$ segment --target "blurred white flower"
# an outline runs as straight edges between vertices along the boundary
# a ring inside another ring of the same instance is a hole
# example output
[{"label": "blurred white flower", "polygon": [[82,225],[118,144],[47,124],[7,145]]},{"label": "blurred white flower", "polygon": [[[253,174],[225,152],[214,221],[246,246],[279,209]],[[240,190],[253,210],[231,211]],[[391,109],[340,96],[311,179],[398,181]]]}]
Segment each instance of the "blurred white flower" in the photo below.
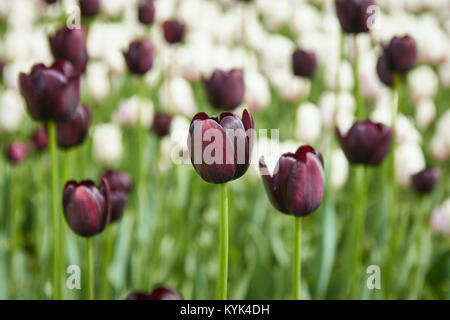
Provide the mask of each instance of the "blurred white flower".
[{"label": "blurred white flower", "polygon": [[104,123],[106,124],[101,124],[94,127],[92,132],[93,138],[93,155],[96,160],[102,163],[107,164],[113,164],[119,161],[123,154],[122,133],[120,128],[118,125],[110,123]]},{"label": "blurred white flower", "polygon": [[425,129],[434,121],[436,114],[436,107],[432,99],[422,99],[417,105],[415,110],[416,110],[415,116],[417,125],[421,130]]},{"label": "blurred white flower", "polygon": [[138,96],[133,96],[129,98],[121,101],[120,101],[117,109],[114,113],[112,117],[113,122],[121,125],[125,125],[136,126],[139,116],[141,126],[145,128],[150,128],[153,120],[154,108],[153,102],[151,100],[142,98]]},{"label": "blurred white flower", "polygon": [[296,137],[300,140],[308,144],[313,144],[320,136],[322,123],[320,111],[318,107],[310,102],[307,102],[300,105],[297,110],[296,117]]},{"label": "blurred white flower", "polygon": [[289,0],[279,0],[275,1],[271,0],[259,0],[255,3],[257,8],[261,13],[265,23],[270,30],[279,30],[283,26],[287,24],[292,18],[293,14],[292,9],[292,5]]},{"label": "blurred white flower", "polygon": [[333,149],[331,156],[331,164],[330,181],[331,185],[334,190],[338,190],[342,188],[345,184],[348,178],[348,174],[349,166],[348,161],[345,156],[345,155],[341,149]]},{"label": "blurred white flower", "polygon": [[396,135],[397,143],[401,144],[407,142],[411,142],[419,144],[421,143],[422,139],[421,135],[414,125],[413,121],[404,115],[402,114],[398,114],[396,122]]},{"label": "blurred white flower", "polygon": [[449,146],[448,146],[446,137],[445,137],[441,135],[434,135],[430,143],[430,152],[432,156],[434,159],[439,161],[443,161],[447,160],[450,156],[450,151]]},{"label": "blurred white flower", "polygon": [[432,68],[428,66],[421,66],[410,72],[408,76],[408,81],[410,89],[410,93],[413,100],[417,102],[422,99],[432,98],[436,95],[438,88],[438,79]]},{"label": "blurred white flower", "polygon": [[[187,145],[189,130],[190,122],[183,116],[176,116],[172,118],[170,134],[161,140],[161,160],[159,166],[162,171],[166,172],[170,169],[173,164],[178,165],[190,163],[189,157],[189,153]],[[167,159],[171,159],[171,161],[167,161]]]},{"label": "blurred white flower", "polygon": [[325,80],[326,85],[329,90],[336,90],[336,80],[339,79],[339,89],[345,91],[349,91],[353,90],[354,85],[354,81],[353,70],[351,63],[347,61],[341,62],[339,66],[339,78],[336,74],[337,70],[337,63],[332,58],[326,67],[324,72]]},{"label": "blurred white flower", "polygon": [[373,51],[367,51],[362,54],[361,60],[360,75],[359,73],[360,78],[363,96],[368,99],[376,98],[382,87],[382,83],[380,81],[376,71],[377,57]]},{"label": "blurred white flower", "polygon": [[335,129],[336,107],[336,96],[334,92],[327,91],[323,93],[319,99],[318,104],[321,113],[322,119],[322,121],[325,127],[330,130],[334,130]]},{"label": "blurred white flower", "polygon": [[450,88],[450,57],[449,55],[446,62],[441,64],[439,67],[439,78],[442,85],[447,88]]},{"label": "blurred white flower", "polygon": [[24,115],[25,108],[23,99],[18,92],[14,90],[8,89],[1,94],[0,99],[0,127],[2,131],[12,132],[18,130]]},{"label": "blurred white flower", "polygon": [[90,96],[91,96],[96,100],[101,100],[105,98],[110,90],[109,72],[108,67],[105,63],[92,61],[88,64],[86,72],[86,87]]},{"label": "blurred white flower", "polygon": [[176,114],[181,114],[187,116],[192,116],[197,110],[197,105],[193,95],[192,89],[189,83],[184,79],[180,77],[175,77],[166,79],[165,79],[159,91],[159,100],[162,106],[166,112]]},{"label": "blurred white flower", "polygon": [[431,219],[430,224],[431,222],[431,226],[435,232],[448,236],[450,236],[450,199],[447,199],[443,204],[443,205],[437,208],[432,212]]},{"label": "blurred white flower", "polygon": [[296,77],[289,71],[280,69],[270,74],[268,77],[282,98],[290,102],[295,102],[302,97],[305,97],[309,95],[310,89],[311,84],[309,79],[299,78],[301,77]]},{"label": "blurred white flower", "polygon": [[292,22],[292,28],[294,33],[297,37],[312,31],[316,31],[320,26],[322,22],[322,18],[320,13],[317,8],[307,4],[301,2],[295,1],[293,6],[294,11],[293,15],[294,15]]},{"label": "blurred white flower", "polygon": [[395,175],[397,183],[402,186],[410,186],[411,176],[425,168],[425,161],[423,153],[419,144],[411,141],[409,141],[399,145],[396,150],[395,157]]},{"label": "blurred white flower", "polygon": [[[107,14],[111,16],[116,16],[124,12],[128,3],[128,5],[132,4],[136,5],[137,1],[135,0],[109,0],[105,1],[101,1],[101,10]],[[162,1],[165,2],[167,1]]]},{"label": "blurred white flower", "polygon": [[264,46],[257,52],[261,55],[261,61],[262,67],[265,72],[270,72],[277,69],[292,70],[292,55],[294,51],[295,47],[293,42],[289,38],[279,35],[270,35],[265,38],[263,42]]},{"label": "blurred white flower", "polygon": [[343,135],[350,129],[353,124],[355,120],[356,101],[354,97],[351,93],[347,92],[341,92],[338,96],[337,100],[336,111],[336,126]]},{"label": "blurred white flower", "polygon": [[266,78],[262,74],[255,72],[250,71],[244,73],[245,89],[245,101],[249,106],[251,110],[258,110],[264,108],[268,106],[271,100],[271,94],[269,84]]}]

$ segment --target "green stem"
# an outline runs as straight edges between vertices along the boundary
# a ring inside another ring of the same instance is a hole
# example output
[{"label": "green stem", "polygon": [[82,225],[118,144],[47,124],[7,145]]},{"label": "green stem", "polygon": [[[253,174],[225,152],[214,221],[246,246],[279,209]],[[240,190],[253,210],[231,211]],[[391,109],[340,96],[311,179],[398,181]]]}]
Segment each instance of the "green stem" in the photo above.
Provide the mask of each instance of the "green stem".
[{"label": "green stem", "polygon": [[228,236],[228,187],[226,183],[220,185],[221,193],[221,199],[220,222],[220,232],[219,255],[220,259],[219,268],[218,298],[218,300],[227,300],[227,291],[228,269],[228,245],[229,241]]},{"label": "green stem", "polygon": [[92,241],[90,237],[86,238],[86,296],[87,300],[91,300],[94,298],[93,289],[93,258],[92,245]]},{"label": "green stem", "polygon": [[293,277],[293,296],[294,300],[300,300],[301,294],[301,217],[294,217],[295,222],[294,223],[294,254]]},{"label": "green stem", "polygon": [[358,39],[356,34],[354,37],[354,69],[353,67],[354,75],[354,83],[355,93],[354,93],[356,101],[356,114],[358,119],[365,119],[366,117],[366,112],[364,103],[361,91],[361,87],[359,74],[360,70],[359,52]]},{"label": "green stem", "polygon": [[109,290],[109,281],[108,276],[109,266],[111,262],[111,255],[113,247],[114,241],[113,233],[115,232],[115,226],[111,224],[105,231],[105,236],[103,240],[103,244],[102,271],[102,276],[100,297],[105,300],[108,298]]}]

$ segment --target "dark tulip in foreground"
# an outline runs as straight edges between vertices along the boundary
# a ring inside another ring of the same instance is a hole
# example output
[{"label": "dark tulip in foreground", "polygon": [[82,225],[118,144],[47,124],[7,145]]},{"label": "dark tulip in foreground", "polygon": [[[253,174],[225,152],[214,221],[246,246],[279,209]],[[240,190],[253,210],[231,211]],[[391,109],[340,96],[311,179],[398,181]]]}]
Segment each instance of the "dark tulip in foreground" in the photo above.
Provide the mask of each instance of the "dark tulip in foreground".
[{"label": "dark tulip in foreground", "polygon": [[380,164],[385,157],[390,152],[391,147],[393,131],[391,128],[379,123],[375,123],[368,120],[359,122],[355,122],[347,134],[343,135],[337,129],[337,134],[342,148],[349,162],[353,164],[357,164],[376,165]]},{"label": "dark tulip in foreground", "polygon": [[134,292],[130,294],[127,298],[127,300],[182,300],[182,299],[181,295],[176,292],[175,291],[165,287],[156,287],[150,294],[139,292]]},{"label": "dark tulip in foreground", "polygon": [[308,52],[304,50],[298,49],[293,53],[292,59],[292,63],[294,75],[302,77],[311,78],[316,70],[317,65],[317,61],[316,56],[314,52]]},{"label": "dark tulip in foreground", "polygon": [[129,70],[130,72],[135,74],[142,75],[151,69],[153,62],[153,53],[154,55],[153,45],[151,41],[147,39],[142,40],[136,40],[130,43],[128,51],[123,53]]},{"label": "dark tulip in foreground", "polygon": [[189,131],[188,145],[192,164],[199,175],[207,182],[219,184],[237,179],[243,175],[249,168],[254,138],[254,121],[251,113],[245,109],[241,118],[229,112],[221,113],[220,118],[214,117],[210,117],[204,113],[197,113],[192,120]]},{"label": "dark tulip in foreground", "polygon": [[71,118],[78,106],[80,94],[80,79],[70,62],[58,60],[50,67],[40,64],[34,65],[30,74],[20,73],[19,80],[21,94],[23,95],[27,104],[27,109],[32,118],[38,121],[47,121],[52,120],[58,122],[64,122]]},{"label": "dark tulip in foreground", "polygon": [[79,106],[76,111],[72,118],[66,122],[57,124],[57,130],[58,146],[63,149],[68,149],[80,145],[85,139],[88,133],[90,123],[91,113],[89,107],[85,106]]},{"label": "dark tulip in foreground", "polygon": [[417,50],[415,41],[412,37],[408,36],[402,37],[395,37],[390,41],[389,45],[385,48],[384,53],[386,55],[391,71],[402,74],[404,74],[411,70],[415,66],[417,59]]},{"label": "dark tulip in foreground", "polygon": [[345,33],[355,34],[367,32],[370,30],[370,17],[376,13],[376,12],[369,7],[376,5],[374,0],[335,0],[335,5],[336,11],[340,24],[342,28]]},{"label": "dark tulip in foreground", "polygon": [[139,21],[143,24],[148,25],[152,24],[154,22],[155,12],[155,8],[153,0],[144,0],[139,3],[138,12],[138,17]]},{"label": "dark tulip in foreground", "polygon": [[420,193],[431,193],[437,185],[440,175],[440,171],[436,168],[427,168],[415,174],[411,177],[413,189]]},{"label": "dark tulip in foreground", "polygon": [[152,127],[152,131],[159,137],[163,137],[169,134],[170,133],[171,125],[171,117],[167,114],[159,113],[154,116]]},{"label": "dark tulip in foreground", "polygon": [[72,181],[67,182],[64,188],[63,195],[63,205],[65,217],[70,228],[77,234],[84,237],[91,237],[101,232],[106,227],[110,220],[111,212],[111,199],[109,183],[106,179],[102,179],[100,187],[97,187],[91,180],[86,180],[79,183]]},{"label": "dark tulip in foreground", "polygon": [[64,60],[71,62],[75,69],[77,73],[82,73],[85,71],[88,60],[88,56],[86,44],[86,39],[85,32],[83,28],[78,28],[70,29],[66,27],[57,32],[55,35],[49,38],[51,51],[55,59]]},{"label": "dark tulip in foreground", "polygon": [[287,153],[282,155],[279,160],[275,169],[275,172],[271,174],[268,169],[263,156],[260,160],[260,171],[266,191],[271,202],[276,209],[283,213],[300,217],[308,215],[318,208],[322,200],[323,196],[325,179],[324,175],[323,160],[320,153],[309,146],[302,146],[294,153]]},{"label": "dark tulip in foreground", "polygon": [[163,30],[164,36],[167,42],[171,44],[182,42],[184,38],[186,30],[185,28],[185,24],[179,21],[175,20],[167,20],[163,22]]},{"label": "dark tulip in foreground", "polygon": [[132,189],[132,183],[130,177],[124,172],[108,170],[103,174],[102,179],[106,179],[108,182],[110,187],[111,209],[111,222],[119,220],[122,217],[123,213],[129,193]]},{"label": "dark tulip in foreground", "polygon": [[204,79],[204,83],[209,103],[215,108],[225,110],[232,110],[241,104],[244,98],[245,91],[245,87],[242,70],[234,69],[230,71],[215,70],[209,79]]},{"label": "dark tulip in foreground", "polygon": [[100,0],[79,0],[80,9],[83,16],[87,17],[91,17],[97,15],[100,10]]}]

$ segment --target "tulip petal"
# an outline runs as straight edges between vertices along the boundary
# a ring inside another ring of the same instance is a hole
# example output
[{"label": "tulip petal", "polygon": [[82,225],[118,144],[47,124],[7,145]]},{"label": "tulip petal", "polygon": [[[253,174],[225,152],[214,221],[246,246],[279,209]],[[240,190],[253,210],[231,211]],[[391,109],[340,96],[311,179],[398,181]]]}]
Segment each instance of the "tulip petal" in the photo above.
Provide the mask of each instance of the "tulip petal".
[{"label": "tulip petal", "polygon": [[264,159],[264,156],[262,156],[259,161],[259,166],[262,179],[268,196],[270,201],[274,207],[283,213],[289,214],[289,212],[286,207],[285,207],[278,191],[278,173],[275,173],[273,176],[270,174]]}]

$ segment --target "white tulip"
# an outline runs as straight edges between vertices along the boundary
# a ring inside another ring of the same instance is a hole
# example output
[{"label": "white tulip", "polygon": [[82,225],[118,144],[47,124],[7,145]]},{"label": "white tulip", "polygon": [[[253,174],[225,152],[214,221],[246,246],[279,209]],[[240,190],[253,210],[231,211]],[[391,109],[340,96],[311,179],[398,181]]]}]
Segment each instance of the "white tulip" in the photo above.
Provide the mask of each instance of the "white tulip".
[{"label": "white tulip", "polygon": [[97,62],[93,61],[88,64],[86,72],[86,87],[90,95],[96,100],[101,100],[106,97],[110,90],[109,72],[108,67],[105,63],[101,62]]},{"label": "white tulip", "polygon": [[410,89],[411,96],[414,101],[418,101],[422,99],[432,98],[436,95],[438,88],[438,79],[432,68],[428,66],[422,66],[409,73],[408,77],[408,81]]},{"label": "white tulip", "polygon": [[431,216],[431,220],[430,222],[432,227],[435,232],[440,233],[447,236],[450,236],[450,199],[447,199],[442,206],[439,207],[434,210]]},{"label": "white tulip", "polygon": [[416,122],[419,128],[423,130],[427,128],[434,120],[436,115],[436,107],[432,99],[424,99],[419,102],[416,107],[416,111],[415,115],[416,119]]},{"label": "white tulip", "polygon": [[118,162],[121,158],[123,154],[122,133],[120,128],[118,125],[110,123],[107,123],[98,125],[93,128],[93,154],[95,159],[100,162],[106,164],[113,164]]},{"label": "white tulip", "polygon": [[189,83],[184,79],[180,77],[175,77],[166,79],[159,90],[159,100],[161,104],[165,111],[169,113],[180,114],[187,116],[192,116],[197,110],[197,105],[193,95],[192,89]]},{"label": "white tulip", "polygon": [[117,109],[114,113],[112,117],[113,122],[121,125],[125,125],[136,126],[139,116],[141,126],[145,128],[150,128],[153,120],[154,110],[154,106],[151,100],[142,98],[137,96],[133,96],[125,100],[120,101]]},{"label": "white tulip", "polygon": [[262,74],[255,72],[250,71],[244,73],[245,91],[245,101],[249,106],[251,110],[258,110],[264,108],[268,106],[271,100],[271,94],[269,84],[266,78]]},{"label": "white tulip", "polygon": [[447,160],[450,156],[450,150],[446,140],[448,140],[443,136],[438,134],[434,136],[433,137],[430,144],[430,152],[433,158],[439,161],[443,161]]},{"label": "white tulip", "polygon": [[296,116],[296,137],[300,140],[306,142],[304,143],[312,144],[320,137],[321,129],[321,116],[319,108],[311,103],[308,102],[301,104],[298,108]]},{"label": "white tulip", "polygon": [[272,82],[273,85],[280,95],[284,99],[290,102],[296,102],[299,98],[308,96],[310,91],[311,84],[309,79],[299,78],[301,77],[296,77],[289,71],[280,69],[270,74],[268,77]]},{"label": "white tulip", "polygon": [[411,177],[414,174],[424,169],[425,167],[425,159],[422,151],[420,145],[414,142],[408,141],[397,146],[395,160],[395,174],[396,180],[398,184],[405,187],[410,185]]},{"label": "white tulip", "polygon": [[404,115],[402,114],[398,114],[396,122],[396,127],[395,131],[397,142],[400,144],[406,142],[411,142],[419,144],[421,143],[422,139],[421,135],[414,125],[413,121]]},{"label": "white tulip", "polygon": [[334,190],[338,190],[342,188],[345,184],[348,178],[349,165],[344,153],[341,149],[336,149],[332,151],[331,158],[331,164],[330,181],[331,185]]},{"label": "white tulip", "polygon": [[25,108],[23,99],[18,92],[14,90],[8,89],[0,96],[0,127],[2,131],[12,132],[18,130],[24,115]]},{"label": "white tulip", "polygon": [[447,59],[447,61],[439,66],[439,78],[442,85],[447,88],[450,88],[450,55]]}]

